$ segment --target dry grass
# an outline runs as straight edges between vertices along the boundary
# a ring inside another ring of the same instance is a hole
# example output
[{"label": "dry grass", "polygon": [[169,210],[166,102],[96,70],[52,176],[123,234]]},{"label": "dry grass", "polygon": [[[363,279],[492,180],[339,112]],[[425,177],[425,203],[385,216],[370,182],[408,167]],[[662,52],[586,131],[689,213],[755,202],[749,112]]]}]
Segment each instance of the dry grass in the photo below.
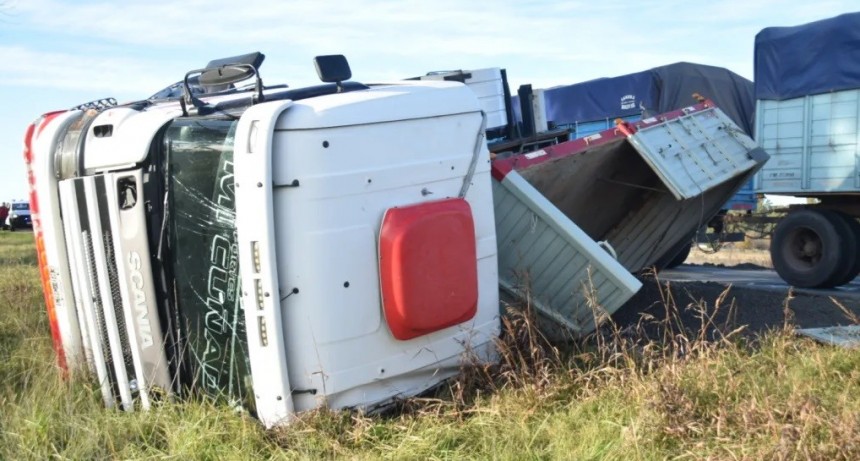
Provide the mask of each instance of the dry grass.
[{"label": "dry grass", "polygon": [[773,268],[768,248],[769,246],[769,240],[754,241],[734,243],[725,243],[717,252],[703,251],[695,247],[693,249],[685,262],[687,264],[710,264],[728,266],[735,266],[743,264],[751,264],[766,268]]},{"label": "dry grass", "polygon": [[[860,459],[860,353],[826,346],[793,336],[787,327],[750,341],[712,321],[719,310],[737,308],[726,293],[714,300],[678,304],[667,290],[662,290],[663,318],[643,317],[639,325],[625,329],[609,323],[589,339],[561,346],[543,339],[528,305],[512,310],[498,344],[503,357],[498,365],[468,368],[455,380],[430,395],[408,399],[386,415],[370,416],[348,411],[303,413],[292,426],[266,432],[248,416],[208,402],[166,403],[149,412],[129,414],[103,409],[96,386],[81,377],[66,383],[55,369],[30,246],[0,233],[0,431],[0,459],[507,459]],[[678,319],[678,312],[689,309],[702,319],[703,328],[690,332]],[[791,312],[791,299],[786,299],[784,309]]]}]

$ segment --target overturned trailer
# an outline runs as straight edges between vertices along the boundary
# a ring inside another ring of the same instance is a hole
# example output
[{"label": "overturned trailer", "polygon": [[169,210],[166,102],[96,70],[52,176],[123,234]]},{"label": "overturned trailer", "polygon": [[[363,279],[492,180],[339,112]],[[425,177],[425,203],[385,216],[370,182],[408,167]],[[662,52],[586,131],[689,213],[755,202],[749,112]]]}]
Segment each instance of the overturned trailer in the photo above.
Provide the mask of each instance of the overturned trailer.
[{"label": "overturned trailer", "polygon": [[[520,155],[496,159],[493,163],[495,217],[499,256],[500,285],[507,291],[528,299],[542,313],[573,333],[591,332],[600,313],[613,313],[640,288],[629,273],[661,265],[678,253],[679,246],[688,244],[687,237],[720,210],[721,206],[759,170],[769,156],[719,109],[707,102],[630,124],[622,122],[613,129]],[[588,257],[563,249],[566,222],[575,223],[576,231],[588,236],[581,240],[594,243]],[[595,253],[596,241],[606,250],[602,258]],[[595,316],[595,302],[601,304]],[[560,309],[566,318],[558,320]]]},{"label": "overturned trailer", "polygon": [[[722,210],[724,204],[743,187],[768,158],[750,137],[751,83],[724,69],[679,62],[661,72],[634,74],[637,101],[626,112],[630,121],[572,140],[576,126],[552,127],[546,121],[548,113],[561,120],[575,119],[585,112],[606,114],[614,97],[602,95],[596,109],[568,94],[571,87],[562,87],[564,97],[542,98],[541,89],[533,93],[529,84],[521,86],[515,99],[510,94],[505,70],[499,68],[432,72],[415,80],[458,81],[469,87],[476,95],[487,118],[488,149],[493,155],[493,195],[499,263],[499,283],[502,290],[531,304],[566,336],[591,333],[602,317],[615,311],[642,287],[632,274],[651,266],[666,267],[689,243],[692,235]],[[706,92],[718,92],[729,110],[718,109],[712,100],[642,119],[642,104],[660,108],[681,106],[693,91],[690,84]],[[598,80],[611,82],[612,95],[633,83],[627,78]],[[551,110],[542,104],[552,102]]]}]

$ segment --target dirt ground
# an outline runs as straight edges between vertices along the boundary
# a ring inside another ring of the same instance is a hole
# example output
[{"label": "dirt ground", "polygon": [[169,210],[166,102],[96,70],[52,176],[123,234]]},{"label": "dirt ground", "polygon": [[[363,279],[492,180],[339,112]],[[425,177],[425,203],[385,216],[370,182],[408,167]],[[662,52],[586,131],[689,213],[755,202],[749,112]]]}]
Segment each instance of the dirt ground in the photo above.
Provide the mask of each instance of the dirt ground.
[{"label": "dirt ground", "polygon": [[[642,277],[643,288],[612,317],[621,328],[634,326],[649,315],[659,319],[666,319],[667,311],[675,311],[686,329],[697,332],[702,324],[702,311],[714,318],[709,330],[717,328],[729,331],[742,326],[747,334],[759,333],[769,329],[780,328],[787,324],[802,328],[822,327],[860,323],[860,301],[806,293],[771,291],[752,288],[732,286],[711,282],[664,282],[652,274]],[[759,249],[727,248],[715,254],[706,254],[694,249],[686,264],[717,264],[741,269],[771,267],[767,251]],[[720,296],[728,288],[726,296],[720,302]]]}]

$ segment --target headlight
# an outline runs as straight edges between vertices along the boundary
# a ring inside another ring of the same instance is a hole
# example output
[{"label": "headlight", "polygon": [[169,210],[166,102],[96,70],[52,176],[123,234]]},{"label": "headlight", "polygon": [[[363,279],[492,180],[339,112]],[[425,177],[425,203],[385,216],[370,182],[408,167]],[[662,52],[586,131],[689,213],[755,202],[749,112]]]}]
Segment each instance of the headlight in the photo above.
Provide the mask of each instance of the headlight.
[{"label": "headlight", "polygon": [[17,215],[13,213],[13,214],[10,215],[10,218],[15,219],[18,217]]}]

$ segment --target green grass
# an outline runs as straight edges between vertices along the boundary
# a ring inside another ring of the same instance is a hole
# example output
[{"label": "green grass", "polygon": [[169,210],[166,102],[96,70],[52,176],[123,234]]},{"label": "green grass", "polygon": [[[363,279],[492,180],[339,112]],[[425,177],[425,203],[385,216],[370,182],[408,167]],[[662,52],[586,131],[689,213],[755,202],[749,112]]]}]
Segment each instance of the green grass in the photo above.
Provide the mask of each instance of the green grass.
[{"label": "green grass", "polygon": [[664,344],[648,343],[617,335],[569,354],[536,344],[522,318],[511,323],[518,336],[503,343],[505,359],[497,368],[469,371],[432,397],[411,400],[391,415],[369,417],[358,413],[321,411],[302,415],[290,426],[267,432],[251,417],[209,402],[167,402],[148,412],[124,413],[103,408],[97,388],[84,376],[62,379],[56,367],[33,253],[32,234],[0,233],[0,459],[421,459],[860,459],[860,353],[824,346],[777,331],[753,341],[735,340],[711,343],[678,337]]}]

